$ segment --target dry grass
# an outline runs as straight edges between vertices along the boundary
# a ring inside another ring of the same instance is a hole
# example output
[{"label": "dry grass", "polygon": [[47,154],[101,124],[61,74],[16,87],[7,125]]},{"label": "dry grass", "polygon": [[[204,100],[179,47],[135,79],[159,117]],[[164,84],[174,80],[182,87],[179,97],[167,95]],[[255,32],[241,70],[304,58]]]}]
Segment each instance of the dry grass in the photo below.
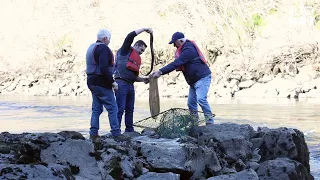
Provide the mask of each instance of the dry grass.
[{"label": "dry grass", "polygon": [[[152,27],[154,31],[156,56],[159,66],[167,63],[172,60],[174,48],[167,44],[173,32],[182,30],[188,38],[195,40],[204,49],[207,56],[213,59],[218,48],[224,57],[216,61],[218,66],[226,61],[236,64],[246,69],[273,61],[277,52],[281,57],[291,53],[294,57],[305,50],[295,49],[295,44],[302,44],[314,46],[320,41],[320,36],[315,21],[320,13],[319,3],[314,0],[285,0],[281,1],[269,0],[258,0],[252,1],[230,0],[225,1],[213,0],[191,0],[187,1],[177,0],[157,0],[153,1],[143,0],[129,0],[119,1],[111,0],[103,1],[99,0],[81,1],[74,0],[66,1],[59,0],[55,1],[39,1],[35,0],[25,1],[11,1],[0,2],[0,19],[3,24],[0,34],[0,56],[2,71],[13,71],[17,69],[25,69],[41,67],[50,62],[60,58],[76,55],[76,61],[80,62],[84,60],[84,56],[87,46],[94,41],[96,32],[101,28],[107,28],[111,30],[112,34],[111,48],[115,50],[119,48],[126,34],[133,30],[143,27]],[[149,35],[145,33],[138,37],[149,43]],[[283,47],[291,47],[285,53]],[[316,51],[317,47],[312,50],[314,54],[320,53]],[[80,70],[84,70],[84,66],[77,66]],[[146,60],[149,56],[149,52],[144,55]]]}]

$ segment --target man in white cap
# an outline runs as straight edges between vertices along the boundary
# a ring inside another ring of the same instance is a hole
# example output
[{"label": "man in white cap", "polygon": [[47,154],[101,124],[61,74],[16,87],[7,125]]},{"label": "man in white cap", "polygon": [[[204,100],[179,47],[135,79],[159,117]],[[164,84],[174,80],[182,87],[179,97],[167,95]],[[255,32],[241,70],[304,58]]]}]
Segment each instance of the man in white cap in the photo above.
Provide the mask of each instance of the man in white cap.
[{"label": "man in white cap", "polygon": [[108,46],[110,42],[111,37],[111,33],[105,29],[101,29],[97,34],[97,41],[89,46],[87,50],[86,57],[86,64],[87,84],[92,94],[92,109],[90,133],[90,139],[94,142],[99,141],[99,118],[103,110],[104,106],[108,112],[109,122],[111,128],[111,132],[112,136],[116,137],[120,135],[120,129],[118,120],[117,115],[118,110],[115,98],[114,90],[117,91],[118,87],[117,83],[113,80],[114,57],[112,51]]}]

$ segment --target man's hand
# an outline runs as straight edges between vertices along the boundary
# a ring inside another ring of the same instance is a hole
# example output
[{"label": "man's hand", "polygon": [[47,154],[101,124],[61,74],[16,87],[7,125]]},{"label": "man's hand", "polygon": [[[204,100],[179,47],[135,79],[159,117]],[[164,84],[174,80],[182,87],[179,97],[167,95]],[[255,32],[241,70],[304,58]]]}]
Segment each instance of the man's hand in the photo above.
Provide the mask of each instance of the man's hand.
[{"label": "man's hand", "polygon": [[143,28],[139,29],[135,30],[135,31],[137,35],[143,32],[146,32],[152,34],[150,33],[154,33],[153,32],[151,28]]},{"label": "man's hand", "polygon": [[136,82],[144,82],[145,84],[149,83],[149,78],[151,77],[139,77],[139,76],[136,78]]},{"label": "man's hand", "polygon": [[163,73],[159,70],[156,71],[151,74],[151,76],[154,78],[159,78],[162,74]]},{"label": "man's hand", "polygon": [[150,80],[148,79],[150,78],[144,78],[143,81],[145,84],[148,84]]},{"label": "man's hand", "polygon": [[113,82],[112,85],[113,90],[116,91],[118,90],[118,84],[115,82]]},{"label": "man's hand", "polygon": [[150,34],[154,33],[153,32],[151,28],[146,28],[143,30]]}]

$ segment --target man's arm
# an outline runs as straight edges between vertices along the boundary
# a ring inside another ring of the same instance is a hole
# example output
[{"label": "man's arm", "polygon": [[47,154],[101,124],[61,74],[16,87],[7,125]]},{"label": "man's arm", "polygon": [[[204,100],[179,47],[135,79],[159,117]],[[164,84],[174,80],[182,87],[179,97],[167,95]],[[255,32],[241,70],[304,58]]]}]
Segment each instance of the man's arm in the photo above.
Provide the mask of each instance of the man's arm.
[{"label": "man's arm", "polygon": [[142,29],[135,30],[135,31],[137,35],[145,31],[146,32],[150,34],[152,33],[152,29],[150,28],[140,28]]},{"label": "man's arm", "polygon": [[171,73],[170,72],[185,64],[192,59],[193,59],[193,54],[191,50],[193,50],[189,47],[185,48],[184,47],[179,57],[169,64],[160,69],[160,70],[163,76],[163,74]]},{"label": "man's arm", "polygon": [[132,44],[134,39],[137,35],[135,31],[133,31],[129,33],[125,39],[120,49],[120,53],[121,55],[125,55],[129,53],[131,48],[131,44]]},{"label": "man's arm", "polygon": [[131,44],[132,44],[135,37],[141,33],[145,31],[149,33],[152,33],[152,29],[150,28],[142,28],[137,30],[136,30],[129,33],[125,39],[121,47],[120,51],[121,55],[125,55],[129,53],[131,48]]},{"label": "man's arm", "polygon": [[[108,47],[104,45],[100,45],[99,47],[100,53],[99,58],[98,60],[100,69],[104,77],[107,81],[108,83],[109,81],[111,85],[114,81],[112,73],[110,70],[111,65],[112,61],[112,56],[111,52],[108,48]],[[97,52],[98,53],[99,51]]]},{"label": "man's arm", "polygon": [[136,81],[137,82],[144,82],[145,84],[149,83],[149,78],[147,77],[141,77],[137,76]]}]

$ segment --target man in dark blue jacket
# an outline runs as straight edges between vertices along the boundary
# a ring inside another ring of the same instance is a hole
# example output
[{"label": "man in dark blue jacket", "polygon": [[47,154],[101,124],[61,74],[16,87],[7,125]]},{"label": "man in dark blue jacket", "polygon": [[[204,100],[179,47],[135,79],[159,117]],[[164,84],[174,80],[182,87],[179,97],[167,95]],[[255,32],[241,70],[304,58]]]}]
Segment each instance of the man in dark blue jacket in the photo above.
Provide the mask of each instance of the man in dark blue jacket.
[{"label": "man in dark blue jacket", "polygon": [[170,40],[169,44],[173,44],[177,49],[175,55],[175,60],[169,64],[159,70],[155,71],[152,75],[154,78],[158,78],[162,75],[167,74],[174,70],[178,70],[182,71],[186,81],[189,85],[188,107],[191,113],[197,115],[198,107],[198,103],[203,111],[206,118],[206,124],[209,125],[214,123],[214,114],[212,114],[211,108],[207,100],[207,95],[210,87],[211,79],[211,72],[204,57],[202,53],[198,47],[194,42],[189,40],[185,38],[184,34],[180,32],[177,32],[173,34],[171,41]]},{"label": "man in dark blue jacket", "polygon": [[103,105],[108,112],[109,121],[111,129],[112,136],[116,137],[120,135],[120,128],[117,117],[117,112],[118,110],[113,89],[114,91],[118,90],[118,86],[113,77],[114,59],[113,54],[111,50],[108,46],[111,38],[111,34],[107,29],[103,29],[98,32],[97,37],[97,41],[89,46],[87,50],[86,57],[86,64],[87,84],[92,94],[92,109],[90,133],[90,139],[94,141],[94,142],[99,140],[99,134],[98,136],[99,126],[99,117],[103,110]]},{"label": "man in dark blue jacket", "polygon": [[119,86],[119,90],[116,93],[116,99],[118,107],[118,120],[121,127],[121,124],[123,113],[125,113],[125,126],[126,124],[125,132],[134,132],[133,123],[133,117],[135,97],[134,82],[143,82],[148,83],[148,77],[139,77],[139,72],[141,63],[141,59],[140,55],[144,52],[147,47],[147,45],[141,40],[136,41],[133,46],[131,46],[135,37],[139,34],[143,32],[152,33],[152,28],[143,28],[130,32],[125,39],[121,47],[118,51],[116,57],[116,62],[114,74],[114,77]]}]

